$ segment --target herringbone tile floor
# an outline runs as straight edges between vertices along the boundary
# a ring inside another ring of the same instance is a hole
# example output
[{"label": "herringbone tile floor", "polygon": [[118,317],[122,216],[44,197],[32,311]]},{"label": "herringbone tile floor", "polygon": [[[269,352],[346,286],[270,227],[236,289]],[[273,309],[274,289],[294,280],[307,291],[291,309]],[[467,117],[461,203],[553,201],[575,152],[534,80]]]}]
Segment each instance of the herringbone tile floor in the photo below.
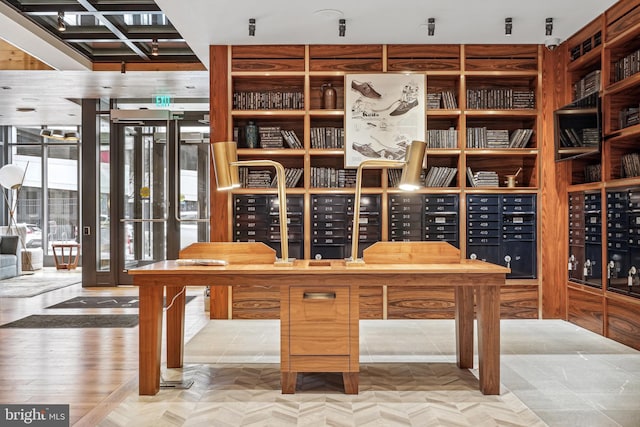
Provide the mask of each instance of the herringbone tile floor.
[{"label": "herringbone tile floor", "polygon": [[195,384],[188,390],[163,389],[156,397],[140,396],[134,391],[100,423],[100,427],[149,426],[338,426],[514,426],[640,427],[640,352],[562,321],[532,321],[502,320],[502,388],[499,396],[484,396],[478,391],[477,372],[458,369],[455,364],[454,324],[448,320],[410,321],[361,321],[361,358],[360,391],[359,395],[344,395],[339,374],[299,374],[296,395],[282,395],[280,391],[279,358],[279,324],[272,320],[210,321],[185,347],[185,369],[163,369],[164,380],[193,379]]}]

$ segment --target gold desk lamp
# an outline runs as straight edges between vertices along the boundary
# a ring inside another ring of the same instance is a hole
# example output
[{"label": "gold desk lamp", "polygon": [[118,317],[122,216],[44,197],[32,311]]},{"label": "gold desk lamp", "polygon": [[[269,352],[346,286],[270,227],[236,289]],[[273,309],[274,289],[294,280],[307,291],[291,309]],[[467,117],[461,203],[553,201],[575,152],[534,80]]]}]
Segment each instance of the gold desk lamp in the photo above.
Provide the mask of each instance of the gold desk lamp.
[{"label": "gold desk lamp", "polygon": [[270,160],[250,160],[238,161],[236,143],[231,141],[211,143],[212,154],[218,190],[230,190],[240,187],[238,166],[270,166],[275,168],[279,206],[280,237],[281,239],[281,258],[276,260],[274,265],[281,266],[292,265],[294,260],[289,258],[288,253],[288,233],[286,192],[285,171],[283,166],[278,162]]},{"label": "gold desk lamp", "polygon": [[409,147],[403,162],[385,159],[371,159],[362,161],[358,166],[356,180],[356,189],[354,203],[354,211],[351,256],[346,259],[346,264],[354,266],[365,264],[363,259],[358,257],[359,230],[360,212],[360,205],[362,189],[362,173],[363,169],[390,167],[403,167],[399,188],[405,191],[414,191],[422,187],[420,178],[426,147],[426,142],[414,140]]}]

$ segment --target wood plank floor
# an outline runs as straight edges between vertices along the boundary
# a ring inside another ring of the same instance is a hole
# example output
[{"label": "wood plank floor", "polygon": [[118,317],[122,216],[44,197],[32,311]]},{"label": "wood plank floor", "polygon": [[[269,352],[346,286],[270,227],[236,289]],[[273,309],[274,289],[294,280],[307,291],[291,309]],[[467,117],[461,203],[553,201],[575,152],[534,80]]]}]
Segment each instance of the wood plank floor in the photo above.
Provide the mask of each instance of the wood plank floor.
[{"label": "wood plank floor", "polygon": [[[6,328],[0,329],[0,402],[7,404],[69,404],[71,426],[93,426],[115,407],[133,390],[137,389],[138,349],[138,327],[129,328],[75,329],[20,329]],[[113,314],[118,313],[137,314],[137,309],[45,309],[49,306],[77,296],[137,296],[137,287],[101,288],[82,288],[79,283],[68,287],[29,298],[0,298],[0,325],[34,314]],[[186,306],[186,338],[191,337],[207,323],[207,314],[203,309],[203,288],[189,288],[188,294],[198,296]]]}]

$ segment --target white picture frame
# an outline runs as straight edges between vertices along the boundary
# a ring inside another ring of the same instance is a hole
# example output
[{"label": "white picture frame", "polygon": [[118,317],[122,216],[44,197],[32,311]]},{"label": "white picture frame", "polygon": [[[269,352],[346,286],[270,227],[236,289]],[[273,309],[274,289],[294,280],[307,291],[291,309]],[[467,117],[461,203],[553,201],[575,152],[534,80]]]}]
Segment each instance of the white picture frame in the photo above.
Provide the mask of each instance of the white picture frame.
[{"label": "white picture frame", "polygon": [[374,73],[376,74],[346,74],[345,79],[345,168],[356,168],[363,160],[384,158],[396,160],[404,160],[407,148],[413,140],[425,140],[426,129],[425,102],[425,75],[419,74]]}]

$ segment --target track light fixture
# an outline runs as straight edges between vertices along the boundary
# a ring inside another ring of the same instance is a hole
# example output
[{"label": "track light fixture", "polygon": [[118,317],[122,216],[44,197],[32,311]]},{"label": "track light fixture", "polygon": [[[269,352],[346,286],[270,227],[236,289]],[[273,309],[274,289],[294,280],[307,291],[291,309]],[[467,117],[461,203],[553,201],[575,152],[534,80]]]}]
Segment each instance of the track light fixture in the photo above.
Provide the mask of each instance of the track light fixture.
[{"label": "track light fixture", "polygon": [[249,28],[248,26],[249,32],[249,36],[255,36],[256,22],[255,18],[250,18],[249,21]]},{"label": "track light fixture", "polygon": [[435,32],[435,18],[428,18],[427,31],[428,29],[428,36],[434,36]]},{"label": "track light fixture", "polygon": [[545,23],[545,35],[547,36],[551,36],[553,31],[553,18],[546,18]]},{"label": "track light fixture", "polygon": [[158,45],[158,41],[155,37],[152,41],[151,51],[151,55],[154,56],[158,56],[159,52]]},{"label": "track light fixture", "polygon": [[66,31],[66,25],[64,19],[64,13],[65,12],[61,11],[59,13],[58,11],[57,23],[57,27],[58,31],[62,32]]},{"label": "track light fixture", "polygon": [[512,19],[511,17],[507,17],[506,19],[505,17],[505,35],[510,36],[512,33]]},{"label": "track light fixture", "polygon": [[344,19],[339,19],[339,36],[341,37],[345,37],[346,29],[346,20]]}]

